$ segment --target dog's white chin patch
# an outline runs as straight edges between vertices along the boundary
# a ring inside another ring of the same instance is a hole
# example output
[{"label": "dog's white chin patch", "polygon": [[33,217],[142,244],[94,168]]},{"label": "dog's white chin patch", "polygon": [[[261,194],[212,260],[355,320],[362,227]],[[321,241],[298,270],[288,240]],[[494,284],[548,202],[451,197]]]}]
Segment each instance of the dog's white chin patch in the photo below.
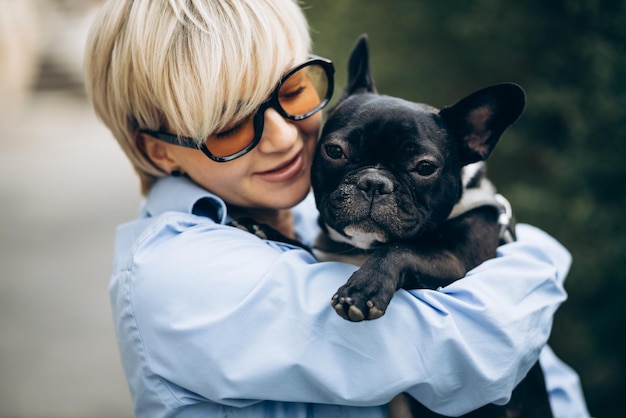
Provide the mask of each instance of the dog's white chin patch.
[{"label": "dog's white chin patch", "polygon": [[384,243],[387,241],[387,237],[383,233],[376,231],[366,232],[361,230],[355,226],[349,226],[344,229],[345,236],[327,225],[328,230],[328,234],[331,239],[337,242],[347,243],[355,247],[362,249],[369,249],[376,243]]}]

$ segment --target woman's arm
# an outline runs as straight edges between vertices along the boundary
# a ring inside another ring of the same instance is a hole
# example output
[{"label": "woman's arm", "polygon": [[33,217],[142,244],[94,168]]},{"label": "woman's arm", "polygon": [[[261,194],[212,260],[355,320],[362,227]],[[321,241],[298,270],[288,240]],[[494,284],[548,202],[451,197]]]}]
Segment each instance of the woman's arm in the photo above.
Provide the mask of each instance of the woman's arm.
[{"label": "woman's arm", "polygon": [[548,337],[554,312],[566,296],[562,284],[571,260],[567,251],[550,237],[533,227],[519,226],[520,241],[501,247],[498,256],[470,272],[466,278],[438,291],[422,290],[398,292],[383,318],[355,324],[341,319],[330,306],[330,298],[356,267],[341,263],[317,263],[305,250],[286,250],[248,234],[209,222],[194,225],[192,216],[169,219],[167,213],[138,244],[128,265],[113,280],[111,288],[114,310],[126,313],[117,320],[118,338],[133,340],[119,343],[139,345],[143,362],[178,401],[184,396],[198,396],[223,404],[243,406],[263,400],[322,403],[359,406],[378,405],[389,401],[396,394],[406,390],[433,410],[450,415],[466,412],[488,402],[503,402],[537,358]]},{"label": "woman's arm", "polygon": [[[472,399],[480,398],[497,403],[506,403],[513,389],[537,360],[549,337],[554,312],[566,298],[563,283],[571,263],[571,256],[559,243],[538,229],[525,225],[518,225],[519,242],[499,247],[497,258],[489,260],[468,273],[466,277],[437,292],[411,291],[412,295],[432,307],[424,326],[438,322],[438,314],[451,341],[446,345],[439,334],[432,340],[446,347],[433,349],[425,363],[433,364],[433,384],[418,384],[408,391],[426,405],[440,413],[452,415],[466,410],[464,404],[471,410]],[[438,364],[444,364],[443,377],[437,373]]]}]

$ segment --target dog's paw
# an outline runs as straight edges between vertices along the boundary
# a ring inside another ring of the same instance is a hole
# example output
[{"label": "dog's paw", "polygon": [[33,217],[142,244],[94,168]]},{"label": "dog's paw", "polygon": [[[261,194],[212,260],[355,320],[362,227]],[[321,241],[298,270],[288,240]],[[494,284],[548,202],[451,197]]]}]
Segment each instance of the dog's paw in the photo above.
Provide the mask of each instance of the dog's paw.
[{"label": "dog's paw", "polygon": [[364,308],[356,305],[354,298],[341,296],[337,293],[332,297],[331,304],[337,313],[344,319],[354,322],[359,322],[365,320],[371,320],[379,318],[384,315],[385,311],[377,308],[371,300],[366,300]]},{"label": "dog's paw", "polygon": [[379,318],[383,316],[395,292],[396,288],[393,280],[384,280],[385,275],[379,270],[375,272],[370,269],[366,266],[364,266],[352,275],[346,284],[342,286],[332,298],[331,304],[337,313],[346,320],[357,322],[365,320],[371,320]]}]

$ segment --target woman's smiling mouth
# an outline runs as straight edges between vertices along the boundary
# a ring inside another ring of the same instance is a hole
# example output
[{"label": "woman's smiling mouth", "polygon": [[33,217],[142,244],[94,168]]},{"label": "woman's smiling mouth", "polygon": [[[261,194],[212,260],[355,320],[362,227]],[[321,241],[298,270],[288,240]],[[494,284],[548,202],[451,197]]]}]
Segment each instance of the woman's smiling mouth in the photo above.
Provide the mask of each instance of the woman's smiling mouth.
[{"label": "woman's smiling mouth", "polygon": [[256,175],[266,181],[275,183],[288,181],[303,171],[304,163],[303,152],[301,151],[292,159],[274,169],[258,173]]}]

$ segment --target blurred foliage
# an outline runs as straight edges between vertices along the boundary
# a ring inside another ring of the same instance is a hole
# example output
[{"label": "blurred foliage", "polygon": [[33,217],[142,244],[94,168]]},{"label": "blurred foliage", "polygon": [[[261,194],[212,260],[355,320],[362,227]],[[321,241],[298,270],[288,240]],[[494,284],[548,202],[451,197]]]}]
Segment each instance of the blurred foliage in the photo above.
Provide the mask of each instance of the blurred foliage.
[{"label": "blurred foliage", "polygon": [[345,86],[347,57],[358,35],[368,33],[373,74],[380,92],[441,107],[453,103],[475,89],[502,81],[515,81],[527,91],[527,107],[521,118],[504,136],[489,161],[490,176],[513,204],[518,220],[539,226],[564,243],[573,254],[574,262],[566,284],[570,298],[556,314],[551,343],[558,355],[579,372],[591,413],[599,418],[617,416],[626,385],[626,303],[620,299],[626,294],[626,225],[623,219],[626,206],[626,165],[621,160],[626,154],[626,2],[614,0],[531,0],[517,3],[501,0],[436,1],[396,0],[388,2],[369,0],[303,0],[312,27],[315,52],[333,59],[336,63],[338,90]]}]

